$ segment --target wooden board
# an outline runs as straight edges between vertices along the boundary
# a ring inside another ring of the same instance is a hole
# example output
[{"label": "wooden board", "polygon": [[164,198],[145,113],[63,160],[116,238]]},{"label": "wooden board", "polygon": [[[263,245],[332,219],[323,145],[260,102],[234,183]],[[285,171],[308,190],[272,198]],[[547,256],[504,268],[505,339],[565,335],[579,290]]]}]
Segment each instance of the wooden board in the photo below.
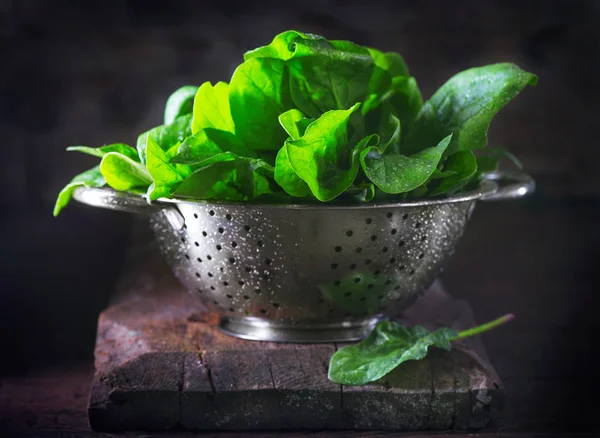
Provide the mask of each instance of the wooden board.
[{"label": "wooden board", "polygon": [[[139,263],[121,283],[113,302],[100,316],[95,354],[96,366],[88,413],[91,426],[97,430],[156,430],[178,428],[197,430],[339,429],[392,430],[470,429],[483,427],[489,422],[493,412],[502,405],[503,388],[477,339],[457,345],[451,353],[435,349],[426,360],[405,363],[379,383],[360,387],[343,387],[327,380],[328,361],[338,344],[283,344],[239,340],[223,334],[216,328],[218,316],[206,312],[195,296],[183,291],[154,250],[141,248],[131,256]],[[459,329],[473,324],[470,308],[465,303],[451,299],[437,282],[428,293],[402,316],[405,323],[429,326],[449,325]]]}]

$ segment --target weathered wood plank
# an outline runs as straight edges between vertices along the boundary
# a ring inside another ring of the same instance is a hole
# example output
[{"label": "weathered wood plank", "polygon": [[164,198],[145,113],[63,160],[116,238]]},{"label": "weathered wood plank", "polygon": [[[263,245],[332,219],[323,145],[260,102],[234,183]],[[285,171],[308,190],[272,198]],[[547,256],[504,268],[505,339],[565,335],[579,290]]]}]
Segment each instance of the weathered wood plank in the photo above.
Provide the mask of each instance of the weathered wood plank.
[{"label": "weathered wood plank", "polygon": [[[206,312],[196,297],[182,290],[154,251],[143,257],[143,267],[134,268],[121,284],[113,303],[99,318],[96,352],[96,370],[89,407],[90,424],[97,430],[117,430],[134,429],[155,430],[179,427],[198,430],[303,429],[321,430],[328,429],[412,430],[480,427],[489,421],[488,405],[475,405],[473,400],[494,398],[499,389],[490,385],[497,378],[478,343],[462,344],[470,356],[458,350],[446,354],[437,352],[422,361],[408,362],[377,383],[361,387],[342,387],[327,380],[328,361],[337,346],[330,344],[303,345],[245,341],[224,335],[216,328],[217,316]],[[407,324],[421,323],[432,327],[443,324],[458,328],[472,323],[471,311],[465,303],[452,300],[437,283],[424,297],[405,313],[404,319]],[[482,412],[471,412],[475,406]]]}]

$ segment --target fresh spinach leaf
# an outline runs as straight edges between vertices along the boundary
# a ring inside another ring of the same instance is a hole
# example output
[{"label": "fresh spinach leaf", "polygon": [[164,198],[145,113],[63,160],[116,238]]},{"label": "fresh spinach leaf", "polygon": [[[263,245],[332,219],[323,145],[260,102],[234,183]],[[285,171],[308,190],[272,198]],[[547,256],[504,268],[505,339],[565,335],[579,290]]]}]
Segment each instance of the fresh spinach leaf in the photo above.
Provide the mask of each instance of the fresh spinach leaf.
[{"label": "fresh spinach leaf", "polygon": [[405,136],[411,131],[414,122],[423,105],[423,100],[420,90],[414,77],[401,76],[403,77],[393,77],[391,89],[388,94],[384,98],[392,108],[393,112],[400,121]]},{"label": "fresh spinach leaf", "polygon": [[81,187],[99,188],[105,186],[106,182],[100,171],[99,165],[98,165],[74,177],[69,184],[66,185],[61,191],[58,196],[54,207],[53,214],[56,218],[64,208],[69,203],[76,188]]},{"label": "fresh spinach leaf", "polygon": [[191,168],[185,165],[169,163],[171,159],[177,151],[180,145],[176,144],[169,150],[164,151],[154,140],[150,135],[147,145],[147,161],[146,165],[153,183],[149,188],[147,193],[148,199],[153,200],[169,196],[172,190],[176,188],[181,182],[191,174]]},{"label": "fresh spinach leaf", "polygon": [[409,76],[409,71],[404,59],[400,54],[393,52],[384,53],[376,49],[371,48],[367,48],[368,51],[375,63],[381,70],[386,71],[394,78],[397,77],[405,77]]},{"label": "fresh spinach leaf", "polygon": [[369,182],[363,182],[358,184],[354,184],[347,189],[347,193],[352,196],[354,200],[360,203],[364,203],[372,201],[374,198],[376,193],[376,189],[373,183]]},{"label": "fresh spinach leaf", "polygon": [[[299,197],[304,197],[311,194],[309,186],[295,172],[289,160],[287,152],[287,147],[284,145],[279,151],[276,157],[274,179],[290,196]],[[279,121],[292,140],[297,140],[303,136],[308,126],[313,120],[306,118],[302,112],[296,109],[292,109],[287,111],[279,116]]]},{"label": "fresh spinach leaf", "polygon": [[179,117],[193,112],[193,105],[194,99],[199,87],[192,85],[187,85],[178,89],[170,95],[165,106],[164,117],[164,124],[167,125],[171,124]]},{"label": "fresh spinach leaf", "polygon": [[179,185],[173,193],[175,196],[199,199],[218,199],[230,201],[247,201],[272,192],[267,177],[272,178],[275,169],[263,160],[236,156],[229,151],[212,157],[206,161],[207,165],[195,171]]},{"label": "fresh spinach leaf", "polygon": [[421,326],[406,328],[400,324],[392,321],[384,321],[378,324],[371,334],[362,341],[354,345],[344,347],[335,352],[330,361],[328,376],[331,381],[345,385],[364,385],[378,380],[406,361],[423,359],[427,354],[429,347],[433,346],[447,350],[451,350],[451,342],[482,333],[512,320],[514,316],[510,314],[473,328],[459,332],[449,328],[440,328],[432,332]]},{"label": "fresh spinach leaf", "polygon": [[[330,110],[346,110],[358,102],[363,102],[369,94],[369,85],[375,69],[375,64],[368,54],[364,55],[334,50],[328,50],[305,56],[294,57],[287,61],[290,74],[290,91],[294,105],[309,117],[316,118]],[[297,46],[301,45],[298,41]]]},{"label": "fresh spinach leaf", "polygon": [[292,140],[296,140],[303,136],[305,132],[308,125],[314,121],[314,119],[306,118],[302,112],[296,109],[290,109],[280,115],[278,119],[280,124],[291,138]]},{"label": "fresh spinach leaf", "polygon": [[146,152],[148,137],[152,136],[156,143],[164,150],[170,150],[175,144],[183,142],[188,136],[192,135],[191,128],[192,114],[186,114],[175,119],[173,123],[156,127],[140,135],[137,140],[137,147],[138,153],[141,163],[146,164]]},{"label": "fresh spinach leaf", "polygon": [[223,82],[219,82],[213,87],[210,82],[205,82],[198,90],[194,100],[193,115],[191,130],[194,135],[201,130],[207,128],[212,128],[231,133],[235,132],[234,124],[231,113],[229,101],[229,84]]},{"label": "fresh spinach leaf", "polygon": [[177,153],[171,160],[172,163],[186,164],[191,165],[201,165],[203,161],[217,154],[227,152],[231,152],[237,155],[244,156],[252,158],[256,156],[255,152],[246,148],[235,135],[229,132],[208,128],[206,128],[193,135],[186,138],[178,149]]},{"label": "fresh spinach leaf", "polygon": [[140,161],[137,150],[128,145],[120,143],[115,143],[117,144],[113,144],[95,148],[84,146],[72,146],[65,149],[68,151],[75,151],[87,154],[93,156],[101,158],[108,153],[112,152],[116,152],[126,156],[131,159],[138,162]]},{"label": "fresh spinach leaf", "polygon": [[[244,61],[257,58],[273,58],[285,61],[295,56],[308,54],[312,54],[312,48],[320,46],[330,47],[329,42],[321,36],[290,30],[276,35],[270,44],[249,51],[244,54]],[[305,43],[300,47],[297,47],[296,42],[301,41]]]},{"label": "fresh spinach leaf", "polygon": [[538,77],[510,63],[501,63],[466,70],[457,74],[439,88],[436,92],[422,107],[403,145],[403,153],[412,154],[438,142],[450,134],[454,135],[445,155],[450,155],[459,150],[479,149],[486,146],[488,128],[493,117],[510,101],[528,85],[535,85]]},{"label": "fresh spinach leaf", "polygon": [[277,154],[275,166],[274,178],[278,185],[282,187],[286,193],[294,197],[305,197],[311,194],[310,186],[297,175],[289,160],[287,149],[288,148],[284,145]]},{"label": "fresh spinach leaf", "polygon": [[234,72],[229,89],[229,99],[231,110],[231,114],[235,123],[236,134],[250,149],[259,150],[279,150],[288,136],[278,122],[279,115],[291,108],[288,74],[284,61],[278,59],[264,58],[253,58],[241,64]]},{"label": "fresh spinach leaf", "polygon": [[341,348],[331,357],[328,376],[333,382],[348,385],[363,385],[380,379],[402,363],[409,360],[419,360],[425,357],[430,346],[434,346],[447,350],[451,349],[450,340],[458,335],[457,331],[445,328],[430,332],[422,326],[414,326],[410,328],[406,328],[399,324],[391,321],[385,321],[377,325],[370,335],[358,344]]},{"label": "fresh spinach leaf", "polygon": [[360,161],[365,175],[379,188],[386,193],[395,194],[408,192],[415,189],[425,183],[434,172],[453,136],[449,135],[436,146],[421,151],[409,157],[398,153],[380,154],[375,147],[364,149],[361,154]]},{"label": "fresh spinach leaf", "polygon": [[289,162],[299,178],[306,182],[314,196],[321,201],[327,201],[333,199],[345,191],[353,182],[358,172],[360,151],[378,140],[376,135],[367,136],[353,145],[349,141],[347,129],[349,118],[361,105],[357,104],[347,110],[332,110],[327,112],[308,126],[304,135],[296,140],[287,140],[285,145]]},{"label": "fresh spinach leaf", "polygon": [[429,189],[429,196],[435,196],[445,194],[451,194],[465,187],[477,171],[477,161],[475,156],[472,151],[466,150],[462,150],[456,152],[448,157],[443,165],[442,177],[437,180]]},{"label": "fresh spinach leaf", "polygon": [[126,191],[133,188],[148,187],[152,182],[152,178],[145,167],[140,163],[126,156],[116,152],[108,152],[102,159],[100,166],[100,171],[107,184],[116,190],[122,191]]}]

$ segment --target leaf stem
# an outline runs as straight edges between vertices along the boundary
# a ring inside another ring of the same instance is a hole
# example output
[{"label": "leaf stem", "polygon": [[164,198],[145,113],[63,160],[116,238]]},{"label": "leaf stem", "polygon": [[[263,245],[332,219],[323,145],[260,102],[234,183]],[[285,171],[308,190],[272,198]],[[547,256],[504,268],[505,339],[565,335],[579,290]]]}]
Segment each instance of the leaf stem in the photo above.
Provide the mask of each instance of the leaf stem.
[{"label": "leaf stem", "polygon": [[450,339],[450,341],[453,341],[473,336],[484,332],[490,330],[507,322],[515,318],[514,314],[508,314],[496,319],[472,328],[459,332],[457,336]]}]

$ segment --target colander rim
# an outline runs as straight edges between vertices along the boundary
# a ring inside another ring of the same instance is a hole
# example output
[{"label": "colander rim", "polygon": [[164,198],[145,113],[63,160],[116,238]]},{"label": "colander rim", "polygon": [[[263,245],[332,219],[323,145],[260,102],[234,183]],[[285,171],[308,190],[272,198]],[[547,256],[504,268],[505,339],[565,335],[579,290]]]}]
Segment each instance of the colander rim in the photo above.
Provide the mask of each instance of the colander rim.
[{"label": "colander rim", "polygon": [[450,197],[442,198],[419,199],[419,200],[396,202],[353,204],[331,204],[327,203],[317,204],[290,204],[238,202],[225,201],[195,200],[183,198],[160,198],[152,204],[172,204],[213,205],[223,207],[232,207],[236,208],[245,207],[249,208],[272,209],[316,210],[345,210],[368,209],[405,208],[474,201],[493,194],[498,191],[499,185],[495,182],[488,179],[483,179],[479,186],[475,189],[459,193]]}]

